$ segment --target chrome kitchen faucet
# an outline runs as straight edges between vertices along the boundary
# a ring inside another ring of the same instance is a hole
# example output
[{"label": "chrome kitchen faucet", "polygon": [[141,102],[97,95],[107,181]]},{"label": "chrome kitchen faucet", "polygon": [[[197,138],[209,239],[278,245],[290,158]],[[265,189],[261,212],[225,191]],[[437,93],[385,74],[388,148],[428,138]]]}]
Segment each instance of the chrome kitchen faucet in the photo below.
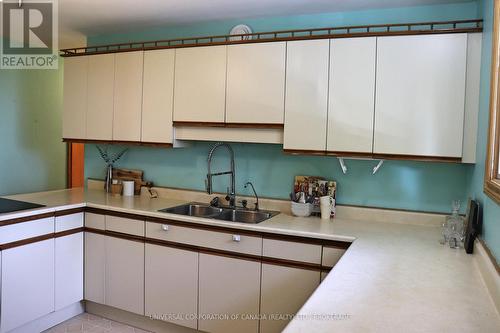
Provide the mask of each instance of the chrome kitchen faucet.
[{"label": "chrome kitchen faucet", "polygon": [[[235,207],[235,175],[234,156],[234,152],[230,145],[225,143],[220,142],[213,145],[209,152],[207,161],[208,167],[207,177],[205,181],[206,185],[206,190],[208,194],[212,194],[212,176],[231,175],[231,186],[227,190],[227,197],[229,202],[229,206],[234,209]],[[214,152],[220,147],[224,147],[229,151],[230,155],[230,171],[228,171],[213,173],[211,171],[211,165],[212,159]]]}]

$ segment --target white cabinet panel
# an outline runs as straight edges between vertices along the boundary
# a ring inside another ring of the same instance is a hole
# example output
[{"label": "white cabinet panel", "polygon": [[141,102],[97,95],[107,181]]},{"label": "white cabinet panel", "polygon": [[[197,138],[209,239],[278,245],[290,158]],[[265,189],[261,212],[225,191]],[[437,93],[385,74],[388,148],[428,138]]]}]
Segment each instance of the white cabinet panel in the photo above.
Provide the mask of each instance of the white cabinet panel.
[{"label": "white cabinet panel", "polygon": [[[229,333],[236,332],[243,333],[251,332],[258,333],[259,319],[252,320],[251,316],[257,317],[259,313],[260,280],[261,270],[261,263],[259,262],[211,255],[200,253],[199,260],[199,316],[214,314],[228,315],[229,319],[211,320],[207,318],[200,318],[198,329],[207,332]],[[232,315],[238,315],[239,319],[230,320]]]},{"label": "white cabinet panel", "polygon": [[87,108],[86,131],[86,139],[103,140],[112,140],[113,120],[113,103],[114,81],[114,74],[115,70],[114,66],[115,54],[103,54],[101,55],[93,55],[88,57],[88,91]]},{"label": "white cabinet panel", "polygon": [[143,67],[143,51],[119,53],[115,54],[115,72],[114,91],[113,140],[120,141],[140,141],[141,137],[142,89]]},{"label": "white cabinet panel", "polygon": [[302,243],[269,239],[264,239],[263,242],[263,251],[262,249],[263,256],[274,258],[319,264],[321,263],[322,245]]},{"label": "white cabinet panel", "polygon": [[226,46],[211,46],[209,47],[200,47],[176,49],[175,64],[174,103],[174,111],[173,115],[174,121],[219,122],[224,122],[225,104],[226,66]]},{"label": "white cabinet panel", "polygon": [[327,137],[328,87],[329,49],[329,40],[310,40],[308,41],[295,41],[287,43],[285,108],[284,131],[284,149],[297,150],[325,150]]},{"label": "white cabinet panel", "polygon": [[105,304],[105,242],[106,236],[89,232],[85,232],[85,237],[85,279],[84,283],[85,299],[91,301],[102,304]]},{"label": "white cabinet panel", "polygon": [[[198,253],[194,252],[161,246],[145,244],[145,315],[157,319],[168,321],[180,325],[196,329],[197,327],[197,321],[196,317],[198,304]],[[177,314],[178,318],[161,317],[166,314]]]},{"label": "white cabinet panel", "polygon": [[63,138],[85,139],[86,133],[87,96],[88,57],[81,56],[79,57],[73,57],[65,58],[64,63],[64,87],[63,91],[64,95],[63,110]]},{"label": "white cabinet panel", "polygon": [[120,309],[142,315],[144,315],[144,243],[137,242],[113,237],[106,237],[106,250],[105,299],[105,304]]},{"label": "white cabinet panel", "polygon": [[[267,320],[263,319],[260,322],[260,333],[277,333],[283,330],[290,320],[282,320],[290,314],[295,314],[307,300],[320,283],[320,272],[316,271],[266,264],[262,264],[262,271],[261,302],[261,316],[265,316]],[[276,319],[271,317],[276,315]]]},{"label": "white cabinet panel", "polygon": [[83,231],[75,234],[55,239],[55,310],[57,311],[83,299],[83,290],[84,280],[83,282],[84,267],[83,262],[84,260]]},{"label": "white cabinet panel", "polygon": [[379,37],[377,43],[377,66],[374,153],[450,157],[462,157],[462,147],[464,112],[464,100],[466,69],[467,34],[448,34],[446,35],[432,35]]},{"label": "white cabinet panel", "polygon": [[332,39],[330,51],[330,72],[327,150],[335,152],[361,152],[372,153],[375,80],[376,52],[376,37],[363,38]]},{"label": "white cabinet panel", "polygon": [[160,50],[148,51],[144,53],[143,93],[142,106],[142,120],[141,141],[145,142],[168,143],[172,143],[172,124],[173,102],[174,76],[174,68],[175,50]]},{"label": "white cabinet panel", "polygon": [[85,215],[85,226],[89,228],[104,230],[105,230],[105,215],[98,214],[86,212]]},{"label": "white cabinet panel", "polygon": [[132,219],[107,215],[105,216],[106,226],[106,230],[108,230],[128,234],[139,236],[145,236],[145,222],[141,220]]},{"label": "white cabinet panel", "polygon": [[285,70],[286,43],[282,42],[264,43],[232,45],[228,46],[227,69],[226,123],[256,123],[283,124],[284,116]]},{"label": "white cabinet panel", "polygon": [[83,212],[81,213],[72,214],[68,215],[58,216],[55,219],[55,232],[59,232],[80,228],[84,226],[84,214]]},{"label": "white cabinet panel", "polygon": [[54,311],[54,297],[55,293],[54,286],[54,240],[51,239],[34,243],[2,251],[1,288],[1,305],[0,332],[7,332],[13,329],[50,313]]}]

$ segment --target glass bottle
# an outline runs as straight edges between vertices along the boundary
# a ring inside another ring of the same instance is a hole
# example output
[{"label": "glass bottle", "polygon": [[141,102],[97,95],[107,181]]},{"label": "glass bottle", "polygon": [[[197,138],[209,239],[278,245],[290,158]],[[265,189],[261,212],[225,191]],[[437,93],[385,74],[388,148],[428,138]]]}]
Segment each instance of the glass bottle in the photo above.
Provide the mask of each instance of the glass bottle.
[{"label": "glass bottle", "polygon": [[443,244],[448,244],[452,248],[459,248],[463,246],[464,218],[459,215],[460,205],[460,201],[455,199],[452,203],[452,214],[446,217],[445,222],[443,225],[442,238],[440,242]]}]

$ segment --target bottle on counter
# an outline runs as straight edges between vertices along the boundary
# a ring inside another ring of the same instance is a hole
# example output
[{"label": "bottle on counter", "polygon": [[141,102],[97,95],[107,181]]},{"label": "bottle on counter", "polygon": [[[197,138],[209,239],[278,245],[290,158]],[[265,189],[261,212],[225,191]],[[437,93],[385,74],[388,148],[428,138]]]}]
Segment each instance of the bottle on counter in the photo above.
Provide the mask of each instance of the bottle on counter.
[{"label": "bottle on counter", "polygon": [[455,199],[452,203],[452,214],[446,217],[444,224],[443,223],[442,237],[440,241],[441,244],[449,244],[450,248],[459,248],[463,246],[464,232],[464,225],[465,219],[459,214],[460,206],[460,201]]}]

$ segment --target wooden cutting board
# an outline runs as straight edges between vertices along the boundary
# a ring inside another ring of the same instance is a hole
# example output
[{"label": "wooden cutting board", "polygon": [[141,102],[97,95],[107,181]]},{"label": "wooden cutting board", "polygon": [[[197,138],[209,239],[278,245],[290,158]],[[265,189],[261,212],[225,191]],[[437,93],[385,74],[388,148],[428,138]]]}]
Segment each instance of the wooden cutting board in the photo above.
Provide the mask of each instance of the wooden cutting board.
[{"label": "wooden cutting board", "polygon": [[141,170],[123,169],[118,168],[114,168],[113,171],[113,179],[117,179],[120,181],[134,181],[134,194],[136,195],[140,194],[141,185],[142,186],[146,186],[150,183],[143,180],[143,171]]}]

